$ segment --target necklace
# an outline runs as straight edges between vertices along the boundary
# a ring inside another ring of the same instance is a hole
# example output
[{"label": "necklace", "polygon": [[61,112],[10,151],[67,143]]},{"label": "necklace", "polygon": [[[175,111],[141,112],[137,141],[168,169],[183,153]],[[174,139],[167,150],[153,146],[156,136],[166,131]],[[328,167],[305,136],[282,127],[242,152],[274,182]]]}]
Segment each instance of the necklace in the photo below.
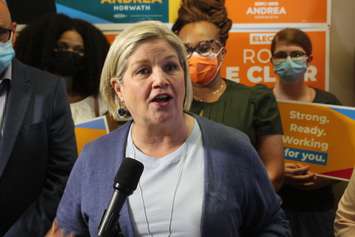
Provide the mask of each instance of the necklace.
[{"label": "necklace", "polygon": [[[218,100],[221,95],[222,95],[226,88],[226,83],[221,79],[220,85],[219,85],[217,89],[211,91],[211,89],[209,88],[201,88],[199,92],[199,93],[194,92],[194,99],[201,102],[214,102]],[[197,94],[201,94],[203,96],[198,96]]]},{"label": "necklace", "polygon": [[[173,194],[173,198],[171,206],[169,222],[169,227],[168,229],[169,233],[168,237],[172,235],[173,230],[172,229],[172,221],[175,205],[176,195],[181,182],[181,180],[185,166],[188,149],[188,145],[185,141],[185,145],[184,154],[182,158],[181,157],[180,169],[178,173],[177,179]],[[147,213],[147,209],[145,203],[143,192],[143,191],[140,181],[138,184],[140,195],[142,201],[144,214],[147,227],[147,231],[149,235],[149,236],[153,237],[150,227]],[[133,140],[132,139],[133,154],[133,158],[136,159],[136,147],[133,142]]]}]

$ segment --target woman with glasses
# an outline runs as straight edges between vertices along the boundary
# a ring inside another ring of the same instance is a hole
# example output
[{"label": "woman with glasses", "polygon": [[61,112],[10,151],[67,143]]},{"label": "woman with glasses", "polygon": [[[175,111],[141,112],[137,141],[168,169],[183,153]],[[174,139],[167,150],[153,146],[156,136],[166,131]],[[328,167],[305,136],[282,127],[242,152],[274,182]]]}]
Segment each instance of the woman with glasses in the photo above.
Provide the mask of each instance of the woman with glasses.
[{"label": "woman with glasses", "polygon": [[[334,198],[332,191],[331,181],[317,177],[310,171],[308,166],[299,164],[294,164],[285,162],[285,184],[279,192],[283,200],[283,206],[290,221],[291,228],[294,236],[310,237],[313,236],[326,237],[333,236],[333,222],[335,213]],[[272,41],[271,48],[272,57],[271,61],[275,71],[279,78],[273,89],[274,94],[277,99],[288,100],[293,100],[314,103],[319,103],[340,105],[340,101],[335,96],[328,92],[307,86],[304,80],[307,69],[312,60],[312,44],[310,39],[306,33],[298,29],[288,28],[280,31],[275,35]]]},{"label": "woman with glasses", "polygon": [[71,18],[61,14],[50,14],[29,25],[20,32],[15,45],[16,56],[20,61],[38,68],[64,77],[67,85],[67,91],[74,121],[76,123],[91,119],[107,112],[107,108],[102,102],[99,96],[99,80],[101,71],[107,52],[109,48],[109,44],[103,34],[97,28],[85,21]]},{"label": "woman with glasses", "polygon": [[298,29],[288,28],[278,32],[274,37],[272,41],[271,48],[272,57],[271,60],[274,70],[279,77],[279,79],[276,83],[273,89],[273,93],[277,99],[288,100],[294,100],[306,102],[332,104],[340,105],[340,101],[335,96],[328,92],[307,86],[304,79],[307,68],[312,60],[312,45],[310,40],[306,33]]},{"label": "woman with glasses", "polygon": [[185,44],[188,54],[189,71],[193,86],[193,96],[194,98],[191,111],[207,118],[231,127],[239,129],[248,135],[252,143],[257,150],[266,168],[269,178],[277,190],[280,187],[283,173],[283,166],[282,143],[281,137],[282,131],[280,118],[276,102],[271,90],[263,86],[248,87],[222,78],[220,74],[220,69],[227,51],[225,46],[232,23],[228,17],[223,1],[213,0],[183,0],[178,13],[178,17],[172,28],[172,29],[180,38]]}]

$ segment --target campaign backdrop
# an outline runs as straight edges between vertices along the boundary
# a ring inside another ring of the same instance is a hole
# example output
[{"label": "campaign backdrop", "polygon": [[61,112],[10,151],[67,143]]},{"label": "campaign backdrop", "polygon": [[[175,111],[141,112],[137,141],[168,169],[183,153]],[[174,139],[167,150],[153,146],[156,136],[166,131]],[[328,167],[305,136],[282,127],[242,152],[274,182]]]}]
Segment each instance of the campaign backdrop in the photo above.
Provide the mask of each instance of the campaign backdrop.
[{"label": "campaign backdrop", "polygon": [[[131,23],[146,20],[156,20],[164,22],[169,22],[169,0],[74,0],[57,0],[56,3],[57,11],[74,17],[78,17],[88,21],[94,24],[121,23]],[[175,9],[174,4],[170,7]]]},{"label": "campaign backdrop", "polygon": [[285,159],[291,162],[300,162],[309,165],[311,170],[319,175],[342,180],[349,180],[355,163],[355,108],[342,106],[338,106],[285,101],[279,101],[278,104],[281,115],[284,133],[283,137],[284,153]]},{"label": "campaign backdrop", "polygon": [[[276,31],[241,30],[237,32],[231,32],[226,46],[227,52],[224,63],[221,68],[222,76],[231,80],[247,85],[263,84],[269,87],[273,87],[277,77],[273,70],[272,64],[270,63],[271,53],[270,49],[271,41]],[[329,36],[327,30],[306,30],[312,41],[317,43],[313,45],[313,58],[305,76],[305,81],[312,87],[323,89],[328,89],[328,67],[327,69],[329,51],[327,47]],[[111,43],[119,32],[106,31],[105,35]]]},{"label": "campaign backdrop", "polygon": [[[240,31],[230,33],[227,45],[227,52],[224,64],[222,68],[222,75],[227,78],[246,85],[265,84],[271,88],[277,79],[277,77],[270,62],[271,54],[270,48],[272,39],[276,31],[250,30],[238,30]],[[328,78],[327,63],[328,48],[326,46],[328,43],[328,30],[312,30],[305,30],[310,37],[313,44],[313,58],[305,76],[305,80],[309,86],[321,89],[328,89],[327,78]]]},{"label": "campaign backdrop", "polygon": [[[221,68],[223,77],[248,85],[254,85],[260,83],[272,87],[277,79],[270,63],[270,43],[274,33],[285,27],[297,27],[307,32],[311,38],[314,48],[312,61],[305,78],[308,85],[321,89],[329,90],[329,36],[331,0],[245,0],[241,1],[227,0],[225,2],[229,17],[233,20],[233,24],[227,44],[227,52],[225,62]],[[97,25],[107,36],[111,42],[117,34],[129,24],[144,20],[157,20],[166,23],[170,26],[175,21],[181,1],[175,0],[56,0],[57,11],[76,17],[82,18]]]},{"label": "campaign backdrop", "polygon": [[322,24],[329,23],[329,14],[330,0],[258,0],[244,0],[240,1],[232,0],[226,0],[225,2],[230,17],[234,23],[241,24],[318,24]]}]

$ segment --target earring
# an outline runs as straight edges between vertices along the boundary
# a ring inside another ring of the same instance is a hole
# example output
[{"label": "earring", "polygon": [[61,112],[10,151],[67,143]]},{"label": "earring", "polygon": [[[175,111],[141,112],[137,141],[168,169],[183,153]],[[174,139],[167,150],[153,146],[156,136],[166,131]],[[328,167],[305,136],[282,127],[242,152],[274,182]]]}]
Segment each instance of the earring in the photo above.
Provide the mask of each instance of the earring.
[{"label": "earring", "polygon": [[128,112],[127,110],[123,108],[119,108],[117,112],[118,116],[118,117],[123,118],[127,116]]}]

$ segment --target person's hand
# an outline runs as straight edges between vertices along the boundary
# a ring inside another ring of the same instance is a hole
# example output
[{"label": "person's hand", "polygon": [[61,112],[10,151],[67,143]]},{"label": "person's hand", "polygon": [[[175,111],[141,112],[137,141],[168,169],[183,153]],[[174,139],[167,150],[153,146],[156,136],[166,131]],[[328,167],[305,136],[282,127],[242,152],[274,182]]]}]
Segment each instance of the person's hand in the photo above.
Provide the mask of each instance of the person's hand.
[{"label": "person's hand", "polygon": [[309,170],[309,166],[301,164],[291,163],[287,163],[286,161],[285,166],[284,174],[285,178],[285,182],[290,185],[305,189],[310,188],[315,185],[315,184],[317,180],[317,176]]}]

